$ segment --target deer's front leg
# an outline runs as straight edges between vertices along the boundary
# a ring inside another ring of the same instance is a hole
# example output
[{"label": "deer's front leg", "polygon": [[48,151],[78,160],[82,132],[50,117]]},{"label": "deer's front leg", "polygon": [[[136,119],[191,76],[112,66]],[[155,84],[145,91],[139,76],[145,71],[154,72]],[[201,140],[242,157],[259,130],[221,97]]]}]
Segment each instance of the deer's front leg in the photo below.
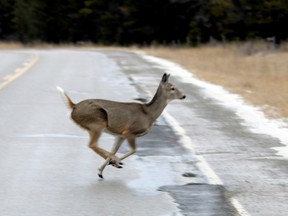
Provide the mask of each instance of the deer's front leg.
[{"label": "deer's front leg", "polygon": [[125,139],[126,138],[122,137],[118,136],[120,137],[116,137],[113,149],[111,151],[110,159],[109,164],[110,166],[110,164],[115,167],[120,168],[122,168],[123,163],[119,161],[121,160],[115,156],[117,155],[115,155],[118,151],[121,145]]},{"label": "deer's front leg", "polygon": [[131,150],[125,154],[125,155],[120,158],[121,161],[130,156],[136,152],[136,145],[135,138],[134,136],[132,137],[127,138],[128,143],[131,148]]}]

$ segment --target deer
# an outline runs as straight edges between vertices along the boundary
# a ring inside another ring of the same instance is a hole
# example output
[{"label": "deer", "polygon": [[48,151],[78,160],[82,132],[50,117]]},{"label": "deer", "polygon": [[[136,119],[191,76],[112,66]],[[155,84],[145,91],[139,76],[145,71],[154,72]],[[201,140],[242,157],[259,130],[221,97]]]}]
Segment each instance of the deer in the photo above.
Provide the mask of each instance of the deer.
[{"label": "deer", "polygon": [[[164,109],[170,101],[177,99],[183,100],[187,97],[177,89],[173,84],[168,82],[170,75],[165,73],[162,77],[157,90],[153,98],[148,103],[130,102],[122,102],[100,99],[87,99],[75,104],[61,87],[57,87],[68,107],[72,110],[71,117],[77,125],[86,130],[87,130],[90,136],[89,147],[97,154],[106,161],[99,168],[98,178],[103,179],[103,171],[107,165],[111,165],[117,168],[122,168],[123,164],[122,161],[136,152],[136,138],[144,135],[148,133],[156,119],[160,116]],[[115,136],[115,144],[110,152],[98,146],[98,141],[102,132],[106,132]],[[131,150],[129,151],[121,157],[117,157],[116,154],[124,140],[128,140],[127,141]]]}]

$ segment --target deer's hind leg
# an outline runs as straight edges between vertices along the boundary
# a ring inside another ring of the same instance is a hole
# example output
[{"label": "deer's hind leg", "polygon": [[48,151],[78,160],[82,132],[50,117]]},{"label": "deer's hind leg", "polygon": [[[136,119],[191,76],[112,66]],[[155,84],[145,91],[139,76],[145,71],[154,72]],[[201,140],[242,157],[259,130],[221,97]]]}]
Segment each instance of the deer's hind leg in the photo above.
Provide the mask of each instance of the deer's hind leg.
[{"label": "deer's hind leg", "polygon": [[101,149],[98,145],[98,141],[102,132],[102,130],[92,130],[94,131],[89,131],[90,135],[90,139],[89,146],[92,150],[106,160],[103,165],[100,166],[98,176],[103,179],[103,175],[102,174],[105,168],[108,164],[112,164],[113,166],[118,168],[122,168],[122,162],[121,164],[119,157],[118,159],[115,155],[120,147],[124,140],[123,138],[118,138],[115,143],[114,146],[114,147],[111,153],[102,148]]},{"label": "deer's hind leg", "polygon": [[106,160],[99,169],[99,174],[97,175],[101,178],[103,178],[103,177],[102,173],[106,166],[111,164],[113,166],[117,168],[122,168],[123,163],[119,161],[121,160],[115,156],[115,155],[119,149],[121,145],[125,139],[126,138],[121,137],[117,137],[115,141],[114,146],[111,152],[109,157]]},{"label": "deer's hind leg", "polygon": [[110,154],[109,152],[99,147],[98,146],[98,141],[101,135],[102,131],[103,130],[97,130],[93,131],[89,131],[90,136],[89,147],[96,153],[100,156],[105,159],[107,159]]},{"label": "deer's hind leg", "polygon": [[103,130],[99,130],[101,129],[97,130],[89,131],[90,136],[89,147],[97,154],[103,158],[107,160],[105,162],[99,169],[98,177],[103,178],[103,176],[102,174],[104,169],[111,159],[109,156],[111,155],[111,153],[103,149],[98,146],[98,141],[101,135],[102,131]]}]

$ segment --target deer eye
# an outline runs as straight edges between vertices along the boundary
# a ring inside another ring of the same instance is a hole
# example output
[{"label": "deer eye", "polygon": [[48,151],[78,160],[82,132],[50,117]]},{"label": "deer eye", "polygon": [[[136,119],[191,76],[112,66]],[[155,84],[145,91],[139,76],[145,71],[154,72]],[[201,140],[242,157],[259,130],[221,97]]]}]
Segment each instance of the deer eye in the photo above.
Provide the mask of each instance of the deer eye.
[{"label": "deer eye", "polygon": [[173,91],[176,89],[173,87],[170,89]]}]

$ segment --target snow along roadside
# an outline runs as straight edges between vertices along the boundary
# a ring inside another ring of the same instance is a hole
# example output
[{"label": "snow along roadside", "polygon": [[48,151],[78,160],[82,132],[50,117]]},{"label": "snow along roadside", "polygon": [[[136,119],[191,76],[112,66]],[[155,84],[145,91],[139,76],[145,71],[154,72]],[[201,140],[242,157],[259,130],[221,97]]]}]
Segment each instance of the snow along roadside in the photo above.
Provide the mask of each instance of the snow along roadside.
[{"label": "snow along roadside", "polygon": [[259,134],[263,134],[271,136],[280,140],[284,147],[280,147],[272,148],[278,152],[277,154],[288,159],[288,129],[287,125],[282,120],[278,119],[277,120],[267,119],[262,111],[258,108],[251,105],[244,101],[242,97],[238,95],[230,93],[221,86],[209,83],[198,79],[190,72],[184,69],[177,64],[163,59],[146,55],[142,53],[138,53],[145,59],[150,62],[158,65],[162,69],[166,72],[174,76],[179,78],[183,83],[190,83],[194,85],[199,86],[203,91],[205,95],[217,101],[222,105],[232,110],[243,120],[243,124],[249,128],[251,132]]}]

